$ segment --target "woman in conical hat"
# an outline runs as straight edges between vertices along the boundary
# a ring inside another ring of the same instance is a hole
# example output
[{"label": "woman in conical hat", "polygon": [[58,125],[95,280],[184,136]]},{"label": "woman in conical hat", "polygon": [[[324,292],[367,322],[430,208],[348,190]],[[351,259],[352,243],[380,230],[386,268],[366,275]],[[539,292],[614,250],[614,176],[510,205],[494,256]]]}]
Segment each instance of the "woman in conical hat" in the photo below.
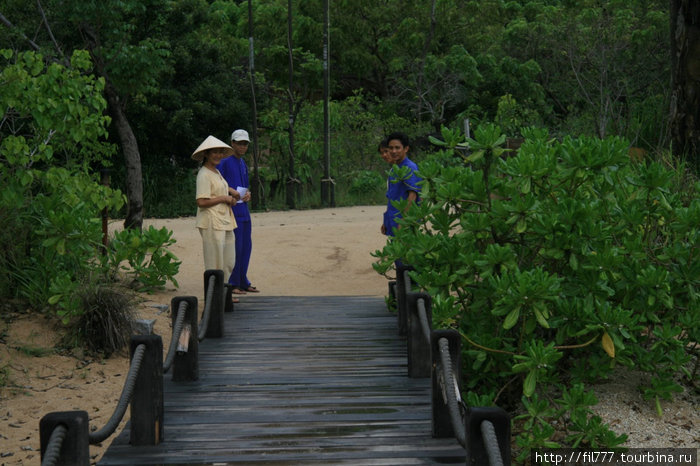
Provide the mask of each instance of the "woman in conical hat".
[{"label": "woman in conical hat", "polygon": [[235,262],[235,242],[233,231],[237,226],[231,207],[240,197],[237,191],[230,188],[225,180],[217,169],[218,164],[225,158],[233,154],[233,149],[227,144],[213,136],[208,136],[192,154],[192,158],[203,163],[196,177],[196,198],[197,208],[196,225],[202,238],[205,270],[222,270],[225,278],[230,276]]}]

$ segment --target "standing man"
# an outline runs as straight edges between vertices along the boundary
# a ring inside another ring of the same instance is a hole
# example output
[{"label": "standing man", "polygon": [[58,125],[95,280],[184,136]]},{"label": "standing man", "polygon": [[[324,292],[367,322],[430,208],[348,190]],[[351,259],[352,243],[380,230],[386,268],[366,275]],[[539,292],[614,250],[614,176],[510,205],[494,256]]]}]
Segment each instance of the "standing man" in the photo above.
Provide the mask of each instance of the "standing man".
[{"label": "standing man", "polygon": [[236,255],[235,264],[228,281],[233,287],[233,294],[246,294],[246,292],[260,292],[257,288],[251,285],[247,275],[252,249],[252,229],[250,213],[248,207],[248,203],[251,199],[250,186],[247,166],[243,158],[248,148],[250,141],[248,132],[242,129],[236,129],[231,136],[231,146],[233,150],[233,156],[226,159],[219,164],[219,170],[231,188],[240,195],[240,200],[231,207],[238,226],[234,231]]},{"label": "standing man", "polygon": [[396,132],[391,134],[386,138],[389,155],[385,160],[400,167],[409,167],[409,173],[406,177],[399,179],[390,174],[388,180],[387,191],[386,196],[388,200],[387,206],[381,228],[381,233],[390,236],[394,236],[395,230],[399,228],[396,220],[401,217],[401,213],[392,203],[393,201],[408,200],[409,205],[414,202],[418,202],[420,190],[418,183],[422,180],[415,174],[418,169],[416,164],[407,157],[409,150],[409,139],[404,133]]}]

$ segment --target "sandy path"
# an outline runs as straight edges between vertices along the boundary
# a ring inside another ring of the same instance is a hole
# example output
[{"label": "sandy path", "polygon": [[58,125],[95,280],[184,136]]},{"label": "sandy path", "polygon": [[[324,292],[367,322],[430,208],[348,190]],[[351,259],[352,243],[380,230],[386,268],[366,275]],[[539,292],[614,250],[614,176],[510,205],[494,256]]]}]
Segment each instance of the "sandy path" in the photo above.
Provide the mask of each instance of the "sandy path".
[{"label": "sandy path", "polygon": [[[387,290],[386,280],[375,272],[371,265],[374,259],[370,253],[383,247],[386,239],[378,232],[384,207],[380,206],[356,207],[298,211],[252,213],[253,251],[248,279],[266,295],[312,296],[317,295],[385,295]],[[177,277],[179,284],[178,294],[199,296],[202,292],[203,266],[201,240],[192,218],[145,220],[144,226],[166,227],[174,232],[177,243],[171,250],[183,262]]]}]

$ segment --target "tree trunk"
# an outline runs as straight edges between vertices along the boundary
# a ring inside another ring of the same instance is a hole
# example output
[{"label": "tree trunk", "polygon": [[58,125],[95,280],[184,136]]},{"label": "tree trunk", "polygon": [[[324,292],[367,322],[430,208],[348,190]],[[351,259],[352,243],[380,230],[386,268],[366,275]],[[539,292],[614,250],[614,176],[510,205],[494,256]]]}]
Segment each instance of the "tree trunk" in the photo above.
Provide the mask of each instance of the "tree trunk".
[{"label": "tree trunk", "polygon": [[286,203],[288,208],[292,209],[296,209],[296,187],[297,181],[295,176],[294,131],[294,124],[295,120],[294,103],[293,58],[292,13],[292,0],[288,0],[288,31],[287,38],[288,42],[289,74],[288,102],[289,110],[289,125],[288,129],[289,135],[289,171],[286,188]]},{"label": "tree trunk", "polygon": [[125,161],[126,171],[126,181],[127,211],[123,227],[141,229],[143,221],[143,186],[141,160],[137,140],[123,110],[116,92],[107,79],[105,87],[105,94],[108,102],[110,114],[119,137]]},{"label": "tree trunk", "polygon": [[672,89],[670,113],[670,122],[672,145],[673,154],[686,158],[696,169],[700,169],[700,10],[700,3],[696,0],[671,0],[670,13],[672,76]]}]

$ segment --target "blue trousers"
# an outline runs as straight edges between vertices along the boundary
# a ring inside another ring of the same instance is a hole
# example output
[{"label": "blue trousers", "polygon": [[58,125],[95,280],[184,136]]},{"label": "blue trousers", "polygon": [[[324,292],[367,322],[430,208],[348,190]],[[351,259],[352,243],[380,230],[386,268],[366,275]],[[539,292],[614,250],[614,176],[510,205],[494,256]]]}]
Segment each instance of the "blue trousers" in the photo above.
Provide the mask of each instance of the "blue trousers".
[{"label": "blue trousers", "polygon": [[252,249],[252,225],[250,221],[237,221],[237,227],[234,231],[235,239],[235,248],[236,252],[235,263],[233,270],[228,280],[229,284],[242,289],[247,289],[251,284],[247,277],[247,273],[249,266]]}]

